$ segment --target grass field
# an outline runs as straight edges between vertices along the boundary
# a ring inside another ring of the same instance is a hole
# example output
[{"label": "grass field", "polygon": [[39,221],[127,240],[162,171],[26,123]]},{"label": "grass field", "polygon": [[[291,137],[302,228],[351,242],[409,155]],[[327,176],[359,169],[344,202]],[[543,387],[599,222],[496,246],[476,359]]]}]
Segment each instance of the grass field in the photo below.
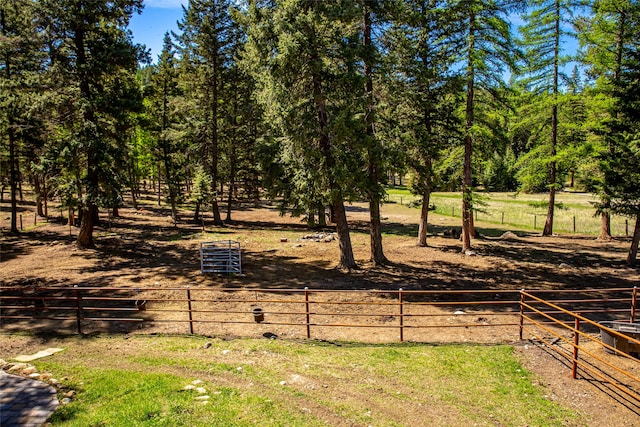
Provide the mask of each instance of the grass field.
[{"label": "grass field", "polygon": [[[214,340],[202,337],[147,336],[118,337],[64,338],[48,344],[66,348],[63,352],[36,362],[38,369],[62,379],[65,387],[76,392],[73,400],[55,413],[50,423],[55,426],[298,426],[343,425],[382,426],[450,425],[552,426],[583,425],[578,415],[549,400],[533,376],[522,367],[509,346],[421,345],[372,345],[318,342],[300,342],[260,339]],[[183,388],[200,379],[201,393]],[[209,399],[197,400],[199,395]]]},{"label": "grass field", "polygon": [[[543,230],[547,212],[548,194],[496,193],[478,193],[480,202],[475,217],[477,221],[492,224],[498,224],[525,230]],[[600,217],[594,215],[595,211],[592,203],[597,200],[595,195],[584,193],[559,192],[556,196],[556,209],[554,219],[554,233],[575,234],[597,235],[600,233]],[[433,193],[431,197],[431,203],[435,208],[435,212],[442,215],[456,217],[461,217],[461,193]],[[409,205],[418,198],[410,193],[407,188],[388,188],[387,193],[387,201]],[[634,224],[627,224],[627,218],[620,216],[612,216],[612,234],[618,236],[626,236]]]}]

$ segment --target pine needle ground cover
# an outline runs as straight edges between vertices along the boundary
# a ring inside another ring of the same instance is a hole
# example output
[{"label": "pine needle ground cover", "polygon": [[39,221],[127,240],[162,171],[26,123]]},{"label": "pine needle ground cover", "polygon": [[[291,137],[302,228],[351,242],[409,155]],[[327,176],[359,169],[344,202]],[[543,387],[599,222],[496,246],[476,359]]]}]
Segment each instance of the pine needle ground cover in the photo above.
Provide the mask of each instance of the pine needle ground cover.
[{"label": "pine needle ground cover", "polygon": [[[370,426],[462,425],[543,426],[585,425],[580,416],[549,399],[532,374],[522,367],[510,346],[422,345],[379,345],[258,339],[236,339],[227,341],[202,337],[158,336],[103,336],[99,337],[66,337],[50,340],[48,344],[66,348],[62,353],[34,362],[40,372],[48,372],[60,379],[65,389],[76,391],[70,403],[60,407],[51,420],[53,426],[288,426],[359,425]],[[0,336],[0,341],[10,339],[28,341],[27,336]]]}]

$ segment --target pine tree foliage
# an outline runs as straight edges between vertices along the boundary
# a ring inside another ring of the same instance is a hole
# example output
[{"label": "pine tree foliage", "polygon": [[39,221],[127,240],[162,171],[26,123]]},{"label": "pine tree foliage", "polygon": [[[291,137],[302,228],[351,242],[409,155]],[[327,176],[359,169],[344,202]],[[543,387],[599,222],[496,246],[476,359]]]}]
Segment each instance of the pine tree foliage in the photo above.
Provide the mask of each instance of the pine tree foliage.
[{"label": "pine tree foliage", "polygon": [[244,59],[253,71],[259,92],[258,99],[264,106],[267,120],[278,135],[281,146],[279,159],[285,169],[290,169],[291,184],[296,188],[292,202],[301,207],[315,206],[320,203],[329,205],[335,218],[341,251],[340,268],[350,269],[356,267],[353,256],[343,200],[357,196],[354,190],[363,188],[364,176],[362,150],[357,144],[359,130],[363,130],[361,103],[354,101],[353,93],[362,93],[363,82],[357,66],[357,49],[359,40],[360,16],[354,2],[317,2],[305,0],[285,0],[276,4],[252,2],[247,15],[248,29],[248,41]]}]

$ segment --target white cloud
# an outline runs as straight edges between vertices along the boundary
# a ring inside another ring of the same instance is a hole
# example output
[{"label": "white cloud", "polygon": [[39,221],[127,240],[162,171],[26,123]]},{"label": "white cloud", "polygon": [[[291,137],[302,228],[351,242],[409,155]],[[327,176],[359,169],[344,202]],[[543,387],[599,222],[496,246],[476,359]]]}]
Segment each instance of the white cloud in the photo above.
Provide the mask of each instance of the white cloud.
[{"label": "white cloud", "polygon": [[187,5],[189,0],[145,0],[144,2],[146,7],[151,8],[160,8],[175,9],[179,8],[183,5]]}]

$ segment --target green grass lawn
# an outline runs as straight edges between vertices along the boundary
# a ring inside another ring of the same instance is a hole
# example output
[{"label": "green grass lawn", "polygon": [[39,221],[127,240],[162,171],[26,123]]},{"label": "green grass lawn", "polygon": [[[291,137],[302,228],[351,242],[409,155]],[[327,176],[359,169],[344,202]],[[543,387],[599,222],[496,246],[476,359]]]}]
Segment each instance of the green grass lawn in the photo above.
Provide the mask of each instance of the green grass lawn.
[{"label": "green grass lawn", "polygon": [[[372,345],[307,341],[301,342],[260,339],[238,339],[229,341],[199,337],[151,336],[111,337],[71,337],[52,340],[47,345],[63,347],[64,351],[36,362],[39,372],[49,372],[61,380],[65,387],[77,391],[73,400],[55,413],[50,423],[55,426],[303,426],[338,425],[393,426],[446,425],[554,426],[585,425],[579,415],[545,398],[545,390],[535,385],[535,378],[519,364],[510,346],[424,345]],[[200,380],[209,399],[197,400],[199,392],[183,389],[195,380]]]},{"label": "green grass lawn", "polygon": [[[514,227],[525,230],[543,230],[547,212],[548,194],[496,193],[478,193],[480,200],[480,205],[476,214],[477,221],[490,224],[497,224]],[[575,218],[575,233],[596,235],[600,233],[600,217],[594,215],[595,211],[592,203],[597,200],[594,195],[583,193],[559,192],[556,196],[556,209],[554,217],[554,232],[573,234]],[[461,217],[461,193],[433,193],[431,197],[431,203],[435,208],[435,213],[446,216]],[[410,193],[407,188],[388,188],[386,201],[407,205],[418,198]],[[632,225],[626,223],[627,218],[620,216],[612,216],[612,234],[619,236],[625,236]]]}]

